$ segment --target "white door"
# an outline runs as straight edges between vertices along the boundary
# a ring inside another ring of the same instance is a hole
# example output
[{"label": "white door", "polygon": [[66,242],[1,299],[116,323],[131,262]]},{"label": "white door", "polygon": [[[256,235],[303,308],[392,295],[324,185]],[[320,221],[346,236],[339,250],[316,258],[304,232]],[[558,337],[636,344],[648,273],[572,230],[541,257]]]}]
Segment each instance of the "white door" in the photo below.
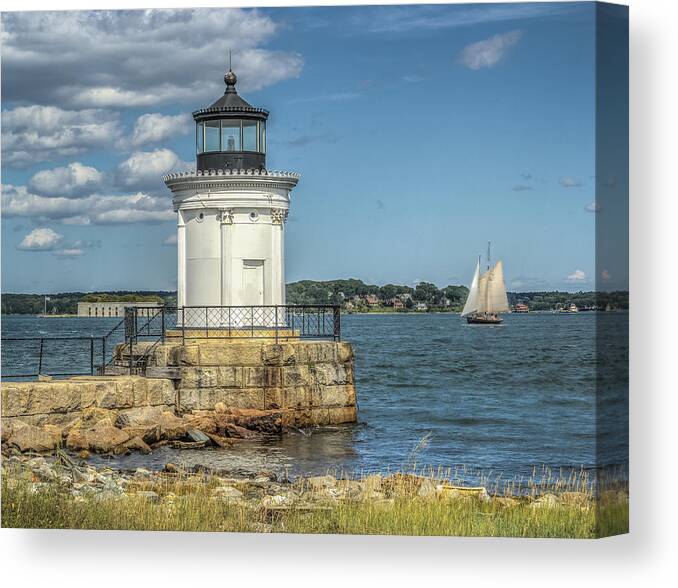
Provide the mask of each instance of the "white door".
[{"label": "white door", "polygon": [[264,260],[243,260],[243,305],[250,306],[260,306],[264,304]]}]

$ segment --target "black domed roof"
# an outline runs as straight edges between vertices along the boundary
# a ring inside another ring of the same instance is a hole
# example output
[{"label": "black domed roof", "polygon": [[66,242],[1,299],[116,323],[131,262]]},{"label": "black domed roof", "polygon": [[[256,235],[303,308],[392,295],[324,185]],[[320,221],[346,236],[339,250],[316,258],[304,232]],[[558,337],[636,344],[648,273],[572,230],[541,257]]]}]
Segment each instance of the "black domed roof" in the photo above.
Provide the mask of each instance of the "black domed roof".
[{"label": "black domed roof", "polygon": [[235,86],[237,82],[237,77],[235,73],[230,70],[223,76],[226,87],[225,94],[207,108],[201,109],[193,112],[193,118],[197,121],[217,116],[236,117],[241,115],[245,115],[249,118],[266,119],[269,113],[264,109],[254,107],[247,102],[238,95]]}]

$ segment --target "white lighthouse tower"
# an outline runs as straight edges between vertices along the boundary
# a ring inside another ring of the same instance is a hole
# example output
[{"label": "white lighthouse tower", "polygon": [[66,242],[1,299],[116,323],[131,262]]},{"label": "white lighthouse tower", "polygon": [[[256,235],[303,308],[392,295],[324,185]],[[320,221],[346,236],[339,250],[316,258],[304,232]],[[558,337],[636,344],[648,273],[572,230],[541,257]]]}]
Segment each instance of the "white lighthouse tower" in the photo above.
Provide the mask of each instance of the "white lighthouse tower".
[{"label": "white lighthouse tower", "polygon": [[[289,172],[266,171],[266,123],[269,111],[249,105],[236,92],[236,75],[230,70],[224,77],[226,88],[224,95],[209,107],[195,111],[197,166],[196,171],[168,175],[163,179],[173,195],[173,206],[177,214],[178,278],[177,307],[261,307],[285,304],[284,249],[284,228],[290,204],[290,193],[297,183],[300,175]],[[271,323],[252,313],[239,312],[227,318],[223,311],[208,314],[208,325],[203,317],[195,317],[204,326],[232,326]],[[185,326],[191,326],[188,312],[183,318]]]}]

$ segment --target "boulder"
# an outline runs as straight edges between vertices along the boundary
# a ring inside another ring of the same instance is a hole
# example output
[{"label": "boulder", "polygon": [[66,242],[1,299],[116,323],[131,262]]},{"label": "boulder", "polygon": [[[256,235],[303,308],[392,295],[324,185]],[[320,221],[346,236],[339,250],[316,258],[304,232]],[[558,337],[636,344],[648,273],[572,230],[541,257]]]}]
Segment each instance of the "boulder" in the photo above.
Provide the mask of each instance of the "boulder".
[{"label": "boulder", "polygon": [[215,434],[209,433],[205,433],[209,438],[213,444],[221,448],[228,448],[233,447],[234,441],[225,437]]},{"label": "boulder", "polygon": [[125,427],[122,430],[129,435],[130,438],[139,437],[148,445],[156,443],[161,439],[161,429],[159,424],[153,425],[140,425]]},{"label": "boulder", "polygon": [[56,443],[51,435],[38,427],[31,425],[25,425],[25,426],[13,429],[12,433],[8,440],[9,444],[16,447],[23,452],[29,451],[42,452],[52,451],[55,447]]},{"label": "boulder", "polygon": [[8,423],[3,422],[2,429],[2,442],[4,443],[8,442],[14,432],[18,431],[21,428],[27,426],[27,423],[17,419],[11,419],[13,420],[6,422]]},{"label": "boulder", "polygon": [[555,495],[550,493],[546,493],[538,497],[535,501],[530,504],[530,507],[535,509],[544,508],[555,508],[558,504],[558,499]]},{"label": "boulder", "polygon": [[187,434],[190,439],[195,442],[205,443],[209,444],[211,440],[209,436],[197,429],[188,429]]},{"label": "boulder", "polygon": [[162,407],[154,406],[143,406],[126,410],[119,412],[115,423],[119,428],[143,426],[153,426],[159,424],[163,413]]},{"label": "boulder", "polygon": [[232,438],[245,439],[259,439],[263,436],[259,433],[231,423],[225,423],[222,430],[224,434],[228,437]]},{"label": "boulder", "polygon": [[112,426],[116,421],[117,415],[115,411],[97,407],[91,407],[83,410],[79,419],[79,423],[74,426],[81,426],[87,428],[93,426],[102,421],[105,421]]},{"label": "boulder", "polygon": [[111,451],[116,447],[124,443],[130,439],[129,434],[113,426],[108,419],[103,419],[90,428],[78,427],[72,428],[68,434],[66,441],[67,447],[75,451],[84,450],[88,450],[100,453],[106,453]]},{"label": "boulder", "polygon": [[336,487],[337,481],[333,476],[327,475],[325,476],[321,476],[309,477],[307,480],[309,487],[314,490],[318,490],[322,489]]},{"label": "boulder", "polygon": [[115,447],[112,451],[116,454],[125,454],[134,451],[138,451],[143,454],[148,454],[151,452],[151,448],[139,437],[137,436],[131,438],[127,441]]},{"label": "boulder", "polygon": [[113,426],[104,422],[100,422],[92,429],[87,434],[87,438],[89,443],[90,449],[98,452],[105,453],[109,452],[119,445],[126,442],[129,438],[128,434]]},{"label": "boulder", "polygon": [[44,431],[48,433],[52,438],[56,444],[60,444],[63,439],[63,427],[56,425],[51,424],[47,424],[42,427]]},{"label": "boulder", "polygon": [[159,421],[161,436],[164,439],[180,439],[186,436],[187,432],[187,423],[181,418],[177,417],[167,410],[161,414]]}]

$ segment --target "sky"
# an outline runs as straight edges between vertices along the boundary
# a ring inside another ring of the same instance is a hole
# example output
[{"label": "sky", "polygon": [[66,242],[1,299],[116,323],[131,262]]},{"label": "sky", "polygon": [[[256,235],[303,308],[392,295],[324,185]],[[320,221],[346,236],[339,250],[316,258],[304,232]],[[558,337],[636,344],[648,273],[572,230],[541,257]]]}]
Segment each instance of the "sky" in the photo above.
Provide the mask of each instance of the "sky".
[{"label": "sky", "polygon": [[[286,280],[357,278],[376,284],[430,281],[440,286],[469,283],[478,257],[492,241],[492,259],[502,259],[508,290],[592,290],[601,274],[612,288],[626,289],[626,277],[595,267],[596,221],[605,211],[596,201],[595,9],[593,3],[475,5],[424,5],[256,9],[198,9],[150,11],[2,13],[2,292],[38,292],[176,289],[176,219],[162,175],[195,168],[193,111],[208,106],[221,95],[230,48],[240,95],[253,105],[269,109],[267,168],[300,172],[286,229]],[[606,166],[607,193],[628,192],[626,170]]]}]

